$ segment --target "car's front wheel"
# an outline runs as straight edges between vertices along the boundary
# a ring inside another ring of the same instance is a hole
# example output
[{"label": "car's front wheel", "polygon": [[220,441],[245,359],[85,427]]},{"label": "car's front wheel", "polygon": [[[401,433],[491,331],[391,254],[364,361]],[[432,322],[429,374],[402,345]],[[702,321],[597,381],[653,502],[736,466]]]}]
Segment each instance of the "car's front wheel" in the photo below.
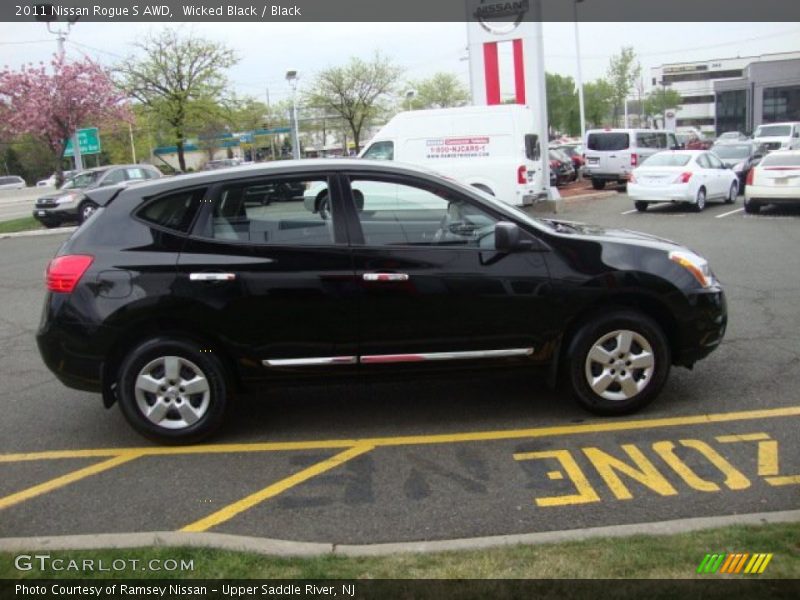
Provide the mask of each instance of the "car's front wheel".
[{"label": "car's front wheel", "polygon": [[631,413],[643,407],[655,398],[663,387],[670,369],[670,350],[666,337],[657,323],[643,314],[632,310],[620,309],[598,315],[584,323],[572,340],[568,353],[568,373],[573,395],[582,406],[592,412],[604,415],[619,415]]},{"label": "car's front wheel", "polygon": [[118,397],[121,410],[131,426],[144,436],[161,442],[176,444],[197,442],[214,432],[222,422],[229,393],[224,367],[209,349],[187,341],[156,338],[139,345],[130,352],[123,362],[118,377]]},{"label": "car's front wheel", "polygon": [[96,203],[90,200],[85,200],[79,205],[78,212],[79,222],[82,223],[89,219],[94,213],[97,210],[98,206]]}]

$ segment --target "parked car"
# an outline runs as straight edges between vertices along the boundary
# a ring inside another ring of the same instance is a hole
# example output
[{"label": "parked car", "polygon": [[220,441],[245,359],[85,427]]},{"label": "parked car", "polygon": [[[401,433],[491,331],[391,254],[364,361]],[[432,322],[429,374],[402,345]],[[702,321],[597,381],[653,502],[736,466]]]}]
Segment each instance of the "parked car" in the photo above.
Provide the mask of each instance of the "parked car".
[{"label": "parked car", "polygon": [[745,188],[747,175],[752,167],[757,164],[766,153],[764,149],[750,141],[743,142],[717,142],[710,150],[717,155],[726,167],[731,168],[737,176],[739,181],[739,193],[743,192]]},{"label": "parked car", "polygon": [[529,106],[509,105],[474,106],[402,112],[393,117],[362,150],[359,156],[368,159],[397,161],[426,167],[439,173],[475,187],[513,205],[530,204],[545,192],[540,161],[540,145],[535,130],[536,114]]},{"label": "parked car", "polygon": [[678,142],[674,133],[661,130],[637,129],[597,129],[586,132],[585,151],[586,156],[585,173],[591,179],[593,188],[597,190],[603,189],[608,182],[625,185],[632,170],[648,157],[664,149],[678,149]]},{"label": "parked car", "polygon": [[82,223],[92,215],[97,208],[97,204],[86,195],[86,191],[101,187],[135,181],[160,178],[162,173],[155,166],[143,165],[114,165],[94,168],[82,171],[71,178],[57,191],[38,198],[32,215],[47,227],[56,227],[65,222],[75,221]]},{"label": "parked car", "polygon": [[729,132],[724,132],[717,138],[716,143],[729,142],[741,142],[746,141],[750,139],[746,134],[736,131]]},{"label": "parked car", "polygon": [[25,180],[21,177],[11,175],[13,176],[0,176],[0,190],[20,190],[25,188],[26,184]]},{"label": "parked car", "polygon": [[[53,173],[50,177],[36,182],[36,187],[56,187],[57,181],[57,173]],[[66,170],[62,172],[62,181],[65,182],[67,181],[77,173],[77,171],[71,170]]]},{"label": "parked car", "polygon": [[577,176],[583,169],[585,162],[583,157],[582,146],[579,144],[566,144],[564,145],[555,146],[555,148],[568,156],[571,160]]},{"label": "parked car", "polygon": [[755,143],[762,146],[769,151],[781,149],[800,149],[800,122],[787,122],[783,123],[777,123],[763,124],[757,127],[754,133],[753,139]]},{"label": "parked car", "polygon": [[[99,210],[60,249],[47,268],[45,308],[36,337],[46,366],[67,386],[101,394],[106,408],[118,403],[126,419],[140,434],[171,443],[193,443],[219,427],[234,391],[254,389],[282,380],[337,374],[362,378],[396,373],[406,377],[432,369],[547,366],[551,384],[564,379],[576,400],[590,411],[618,416],[641,408],[658,396],[672,365],[691,366],[720,345],[727,323],[726,299],[706,260],[683,246],[650,235],[551,219],[537,219],[465,184],[417,168],[376,161],[294,160],[86,191]],[[307,189],[326,184],[330,210],[314,214],[302,203],[248,205],[244,200],[251,186],[275,185],[301,181]]]},{"label": "parked car", "polygon": [[676,128],[676,135],[681,134],[689,137],[684,137],[684,147],[680,149],[703,150],[708,150],[713,145],[713,141],[704,133],[696,127],[690,126],[684,126]]},{"label": "parked car", "polygon": [[778,150],[770,153],[762,159],[760,163],[749,171],[745,193],[745,212],[752,214],[758,213],[764,204],[800,204],[800,150]]},{"label": "parked car", "polygon": [[565,185],[577,179],[577,174],[573,166],[572,160],[563,152],[555,148],[549,148],[550,165],[550,169],[556,176],[556,186]]},{"label": "parked car", "polygon": [[707,151],[678,150],[661,152],[648,158],[642,165],[633,171],[628,186],[628,195],[634,202],[635,208],[641,212],[646,211],[650,204],[659,202],[686,203],[691,204],[696,213],[702,211],[708,199],[720,199],[729,203],[734,202],[738,193],[738,178],[732,169],[726,167],[716,155]]},{"label": "parked car", "polygon": [[234,158],[226,159],[211,160],[205,163],[202,170],[213,170],[234,167],[239,166],[244,162],[240,159]]}]

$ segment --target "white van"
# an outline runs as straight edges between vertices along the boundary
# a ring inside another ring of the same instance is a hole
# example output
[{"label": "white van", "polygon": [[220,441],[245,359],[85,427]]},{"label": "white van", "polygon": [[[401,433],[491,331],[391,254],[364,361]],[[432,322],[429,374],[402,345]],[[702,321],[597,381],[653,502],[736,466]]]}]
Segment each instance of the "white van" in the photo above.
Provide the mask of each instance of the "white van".
[{"label": "white van", "polygon": [[591,178],[594,189],[602,190],[607,182],[622,184],[626,183],[631,172],[649,156],[666,149],[680,149],[677,139],[673,131],[645,129],[606,129],[587,130],[584,146],[585,157],[584,176]]},{"label": "white van", "polygon": [[762,146],[769,151],[781,149],[800,149],[800,122],[785,122],[783,123],[772,123],[759,125],[753,134],[753,140],[756,147]]},{"label": "white van", "polygon": [[512,205],[531,204],[536,198],[546,194],[546,187],[542,179],[542,166],[534,113],[530,107],[519,105],[493,105],[412,111],[400,113],[391,119],[363,149],[359,157],[369,159],[394,160],[426,167],[443,175],[473,186]]}]

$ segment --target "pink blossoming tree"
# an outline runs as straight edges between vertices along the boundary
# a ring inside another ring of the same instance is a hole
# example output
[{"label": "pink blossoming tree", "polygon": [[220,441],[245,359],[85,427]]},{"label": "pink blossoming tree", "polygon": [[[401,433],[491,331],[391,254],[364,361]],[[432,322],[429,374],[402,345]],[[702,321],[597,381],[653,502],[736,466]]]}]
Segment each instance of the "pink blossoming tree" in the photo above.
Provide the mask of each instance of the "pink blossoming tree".
[{"label": "pink blossoming tree", "polygon": [[13,136],[28,134],[41,141],[53,152],[58,180],[62,179],[61,165],[67,139],[80,127],[119,120],[130,122],[133,117],[125,97],[114,84],[107,70],[88,58],[73,62],[69,62],[59,57],[54,57],[48,70],[43,62],[38,65],[29,64],[16,71],[6,67],[0,70],[0,135]]}]

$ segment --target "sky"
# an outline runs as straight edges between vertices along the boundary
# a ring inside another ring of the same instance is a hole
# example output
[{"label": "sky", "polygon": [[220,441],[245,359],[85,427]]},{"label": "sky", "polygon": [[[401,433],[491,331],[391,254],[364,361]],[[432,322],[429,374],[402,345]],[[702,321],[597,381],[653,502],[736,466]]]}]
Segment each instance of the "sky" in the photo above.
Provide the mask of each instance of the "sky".
[{"label": "sky", "polygon": [[[421,79],[439,71],[453,72],[468,84],[466,23],[189,23],[185,24],[78,22],[68,37],[67,55],[77,58],[85,54],[109,65],[134,52],[133,43],[150,31],[169,26],[227,44],[239,55],[240,61],[228,74],[237,94],[265,100],[268,88],[271,102],[287,98],[291,92],[284,78],[286,70],[294,69],[300,72],[300,90],[312,80],[314,73],[329,66],[345,63],[352,55],[367,59],[377,50],[405,68],[406,79]],[[650,67],[669,62],[694,61],[800,50],[800,23],[580,23],[581,59],[584,82],[596,79],[605,73],[610,57],[624,46],[632,46],[639,57],[645,82],[650,81]],[[26,62],[47,61],[56,48],[56,36],[49,34],[44,23],[0,23],[0,65],[17,67]],[[565,75],[576,76],[574,23],[544,23],[545,70]],[[510,77],[510,60],[502,62],[504,79]]]}]

